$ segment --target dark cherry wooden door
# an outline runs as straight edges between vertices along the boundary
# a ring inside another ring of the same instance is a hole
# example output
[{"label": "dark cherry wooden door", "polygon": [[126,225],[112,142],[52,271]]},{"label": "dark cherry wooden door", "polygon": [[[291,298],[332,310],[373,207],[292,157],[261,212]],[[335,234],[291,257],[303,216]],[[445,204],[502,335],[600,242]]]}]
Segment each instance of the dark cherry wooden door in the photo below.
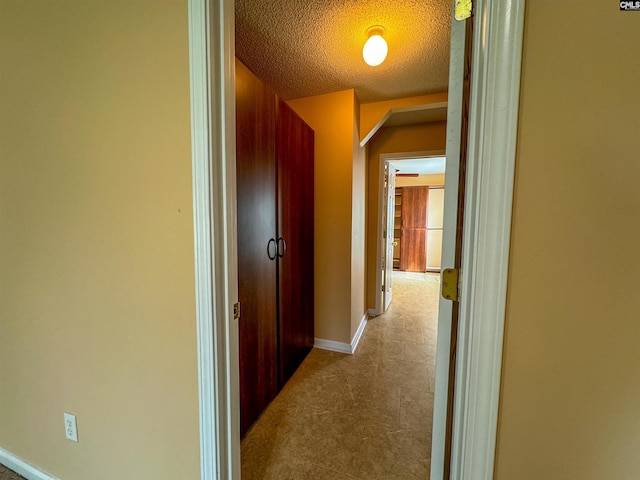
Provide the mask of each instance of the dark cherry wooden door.
[{"label": "dark cherry wooden door", "polygon": [[241,304],[241,315],[239,321],[240,396],[241,400],[241,435],[245,433],[278,392],[277,321],[276,198],[276,153],[275,149],[276,99],[275,93],[258,79],[240,62],[236,61],[236,114],[237,158],[236,162],[237,196],[238,291]]},{"label": "dark cherry wooden door", "polygon": [[411,186],[402,188],[402,225],[401,248],[401,270],[423,272],[426,270],[426,248],[427,226],[427,210],[428,186]]},{"label": "dark cherry wooden door", "polygon": [[278,170],[279,290],[279,347],[280,369],[279,382],[281,388],[291,376],[311,349],[314,341],[314,199],[314,132],[284,101],[279,99],[277,115],[277,139],[276,143]]}]

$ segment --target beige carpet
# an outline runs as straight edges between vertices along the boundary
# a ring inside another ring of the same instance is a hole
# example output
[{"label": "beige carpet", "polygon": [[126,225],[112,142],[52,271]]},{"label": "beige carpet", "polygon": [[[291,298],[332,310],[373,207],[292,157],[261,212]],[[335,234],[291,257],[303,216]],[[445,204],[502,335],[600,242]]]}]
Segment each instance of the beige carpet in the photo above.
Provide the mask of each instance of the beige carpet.
[{"label": "beige carpet", "polygon": [[394,272],[393,299],[391,307],[383,316],[370,319],[355,356],[314,349],[294,376],[242,441],[242,480],[365,479],[369,480],[416,479],[425,480],[429,478],[437,316],[439,283],[412,275]]}]

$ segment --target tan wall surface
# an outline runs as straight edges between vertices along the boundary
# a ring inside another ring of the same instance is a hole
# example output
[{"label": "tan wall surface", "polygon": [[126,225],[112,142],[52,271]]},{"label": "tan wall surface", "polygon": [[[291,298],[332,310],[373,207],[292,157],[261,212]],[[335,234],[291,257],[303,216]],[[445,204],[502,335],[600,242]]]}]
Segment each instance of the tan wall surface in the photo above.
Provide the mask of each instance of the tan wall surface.
[{"label": "tan wall surface", "polygon": [[640,158],[637,133],[640,122],[640,55],[640,13],[618,11],[618,4],[593,0],[579,3],[538,0],[527,4],[512,238],[496,478],[500,480],[617,480],[638,478],[640,470],[640,384],[638,370],[640,363],[640,256],[637,249],[640,244]]},{"label": "tan wall surface", "polygon": [[351,253],[352,213],[351,208],[352,192],[354,107],[355,95],[353,89],[340,92],[288,101],[289,105],[314,129],[315,135],[315,325],[315,338],[350,343],[351,293]]},{"label": "tan wall surface", "polygon": [[353,338],[367,310],[366,303],[366,182],[366,148],[360,146],[358,133],[359,127],[360,105],[354,96],[354,121],[352,142],[353,142],[352,205],[352,236],[351,259],[351,323],[350,338]]},{"label": "tan wall surface", "polygon": [[[198,405],[194,290],[190,139],[187,1],[57,2],[4,0],[0,4],[0,330],[0,447],[63,480],[162,479],[199,479]],[[63,411],[77,414],[79,444],[64,439]]]},{"label": "tan wall surface", "polygon": [[409,186],[420,186],[424,185],[429,186],[444,186],[444,174],[425,174],[414,177],[396,177],[395,184],[396,187]]},{"label": "tan wall surface", "polygon": [[435,122],[431,123],[386,128],[376,135],[368,144],[367,227],[367,309],[375,309],[375,296],[377,287],[376,278],[376,264],[378,252],[377,246],[379,206],[379,195],[380,155],[387,153],[396,153],[426,151],[439,151],[444,152],[446,140],[446,122]]},{"label": "tan wall surface", "polygon": [[445,92],[442,93],[396,99],[385,101],[361,104],[360,109],[360,139],[363,139],[380,120],[387,114],[390,109],[395,108],[426,104],[443,102],[447,101],[448,96]]},{"label": "tan wall surface", "polygon": [[427,207],[427,252],[426,256],[427,262],[427,269],[440,269],[442,257],[442,245],[444,221],[444,188],[430,188],[429,193]]}]

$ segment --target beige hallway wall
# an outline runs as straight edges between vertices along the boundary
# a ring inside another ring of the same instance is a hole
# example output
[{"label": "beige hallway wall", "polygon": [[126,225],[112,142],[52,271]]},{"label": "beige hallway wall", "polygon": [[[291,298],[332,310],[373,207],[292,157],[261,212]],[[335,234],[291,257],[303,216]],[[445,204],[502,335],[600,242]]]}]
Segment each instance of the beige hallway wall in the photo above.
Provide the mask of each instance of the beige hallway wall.
[{"label": "beige hallway wall", "polygon": [[352,199],[354,106],[355,94],[352,89],[339,92],[293,100],[287,102],[315,131],[315,278],[315,336],[322,339],[345,343],[351,343],[351,297]]},{"label": "beige hallway wall", "polygon": [[411,186],[423,186],[423,185],[435,187],[436,186],[444,186],[444,174],[425,174],[415,177],[396,177],[396,187]]},{"label": "beige hallway wall", "polygon": [[640,256],[637,249],[640,244],[640,159],[637,130],[640,123],[640,58],[637,47],[640,40],[640,12],[620,12],[618,2],[587,1],[578,3],[540,0],[527,2],[523,70],[516,166],[515,196],[496,472],[497,480],[618,480],[639,478],[640,386],[637,373],[640,362]]},{"label": "beige hallway wall", "polygon": [[[0,5],[0,331],[0,447],[63,480],[162,479],[199,479],[198,404],[194,291],[190,139],[187,0],[147,2],[138,0],[103,2],[1,0]],[[66,441],[62,424],[65,410],[77,415],[79,443]]]},{"label": "beige hallway wall", "polygon": [[353,339],[361,323],[367,312],[366,299],[366,181],[366,148],[360,146],[359,134],[360,112],[360,104],[354,95],[354,119],[352,135],[353,153],[352,194],[351,277],[351,323],[350,338]]}]

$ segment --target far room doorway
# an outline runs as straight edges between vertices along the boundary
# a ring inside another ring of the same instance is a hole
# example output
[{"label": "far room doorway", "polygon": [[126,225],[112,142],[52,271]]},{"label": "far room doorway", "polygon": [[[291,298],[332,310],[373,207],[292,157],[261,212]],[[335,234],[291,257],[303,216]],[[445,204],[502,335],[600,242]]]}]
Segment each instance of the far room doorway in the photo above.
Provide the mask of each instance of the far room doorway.
[{"label": "far room doorway", "polygon": [[369,312],[374,315],[379,315],[388,310],[393,297],[393,278],[401,273],[406,277],[438,282],[441,265],[444,200],[444,184],[445,156],[415,152],[403,154],[382,155],[381,160],[384,164],[380,177],[381,201],[378,225],[377,290],[375,310]]}]

